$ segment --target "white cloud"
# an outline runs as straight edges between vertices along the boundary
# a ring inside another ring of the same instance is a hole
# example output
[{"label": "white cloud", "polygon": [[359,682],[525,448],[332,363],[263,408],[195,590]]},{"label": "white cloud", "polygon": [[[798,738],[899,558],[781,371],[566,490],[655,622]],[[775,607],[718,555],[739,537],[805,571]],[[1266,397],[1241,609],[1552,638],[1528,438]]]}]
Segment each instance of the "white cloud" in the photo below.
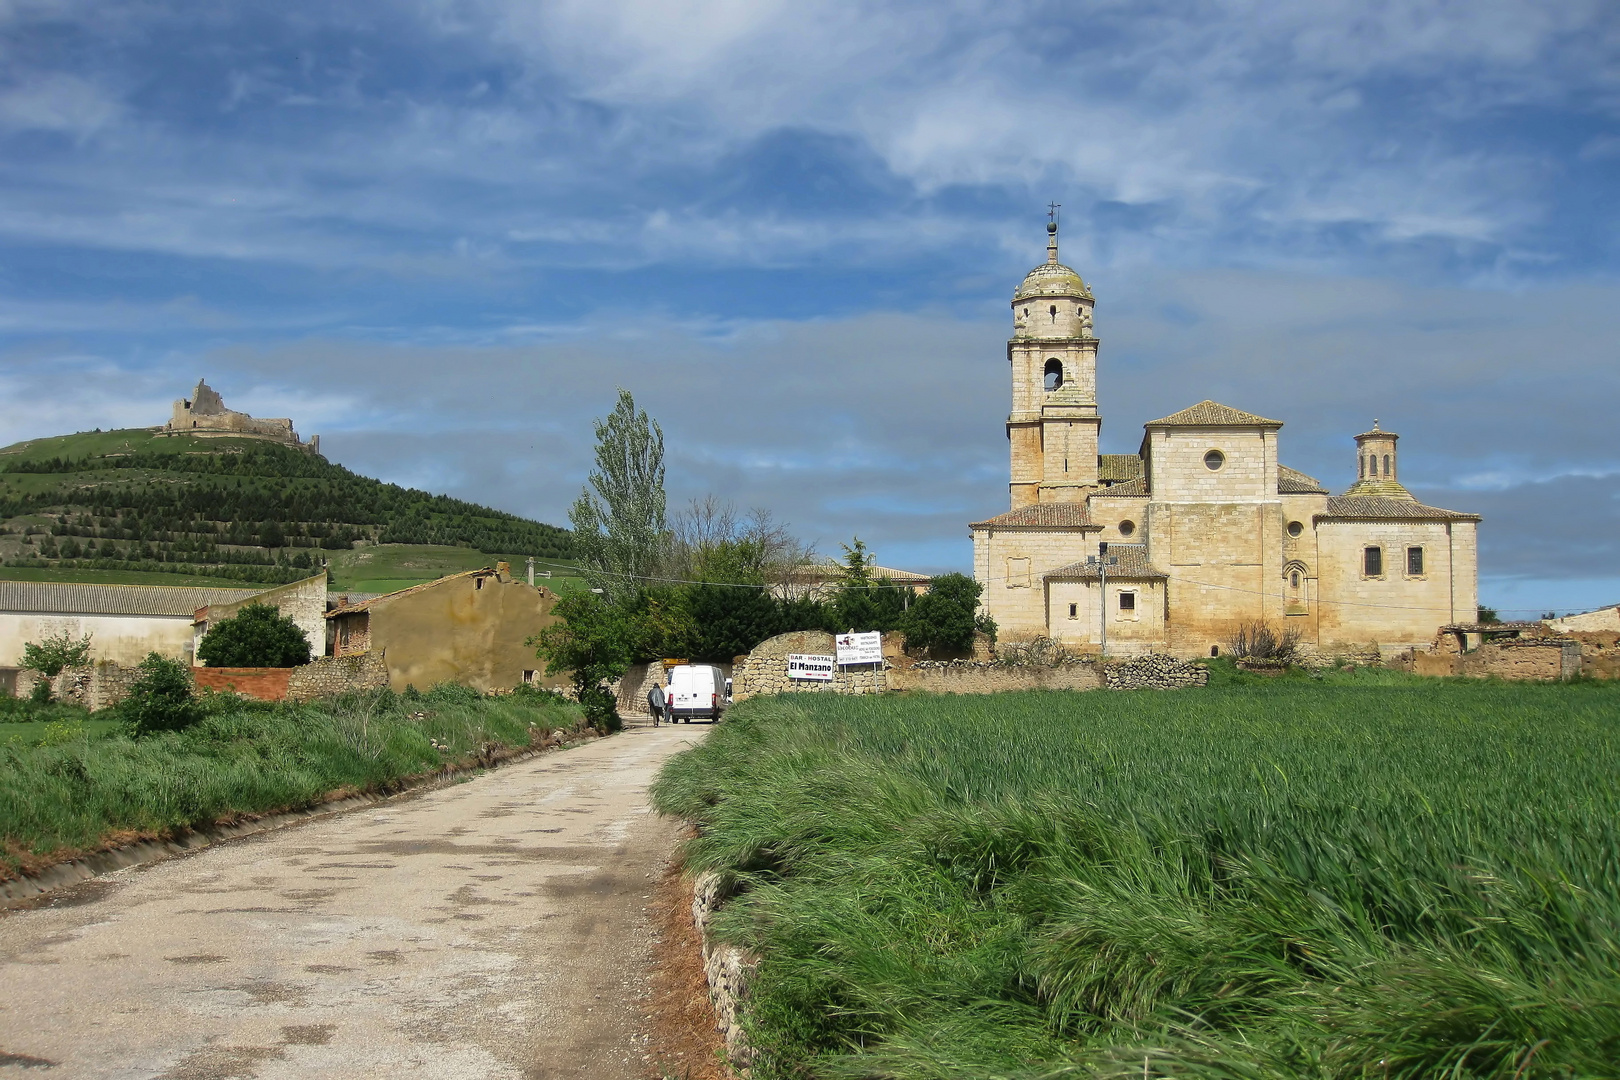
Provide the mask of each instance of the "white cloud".
[{"label": "white cloud", "polygon": [[20,84],[0,91],[0,126],[14,129],[64,132],[83,137],[94,133],[118,120],[124,112],[124,106],[117,98],[86,79],[68,73],[54,72],[26,79]]}]

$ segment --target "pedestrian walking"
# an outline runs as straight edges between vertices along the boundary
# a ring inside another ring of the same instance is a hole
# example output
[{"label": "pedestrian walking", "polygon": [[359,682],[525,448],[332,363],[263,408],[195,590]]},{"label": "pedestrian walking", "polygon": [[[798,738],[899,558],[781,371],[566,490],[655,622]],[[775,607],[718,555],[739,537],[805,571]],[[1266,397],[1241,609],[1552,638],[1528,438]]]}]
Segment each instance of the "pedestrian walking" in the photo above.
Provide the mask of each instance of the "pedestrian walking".
[{"label": "pedestrian walking", "polygon": [[661,685],[655,684],[647,695],[649,710],[653,720],[653,726],[657,728],[663,718],[666,702],[665,692]]}]

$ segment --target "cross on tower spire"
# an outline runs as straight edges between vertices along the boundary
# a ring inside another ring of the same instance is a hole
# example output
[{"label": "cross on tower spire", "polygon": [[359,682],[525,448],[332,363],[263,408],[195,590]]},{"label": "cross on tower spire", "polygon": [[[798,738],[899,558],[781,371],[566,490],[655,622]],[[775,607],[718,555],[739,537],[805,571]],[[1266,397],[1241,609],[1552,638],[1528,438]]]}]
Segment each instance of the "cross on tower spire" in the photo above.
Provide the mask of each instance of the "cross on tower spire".
[{"label": "cross on tower spire", "polygon": [[1062,205],[1051,201],[1049,204],[1049,220],[1055,225],[1058,221],[1058,216],[1057,212]]}]

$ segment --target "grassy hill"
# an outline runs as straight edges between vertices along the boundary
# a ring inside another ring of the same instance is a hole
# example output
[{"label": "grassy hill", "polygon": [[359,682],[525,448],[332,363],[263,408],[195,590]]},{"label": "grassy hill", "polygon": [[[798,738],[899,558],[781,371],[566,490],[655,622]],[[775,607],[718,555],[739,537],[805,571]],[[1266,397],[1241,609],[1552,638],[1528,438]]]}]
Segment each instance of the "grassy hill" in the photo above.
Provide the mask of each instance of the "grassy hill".
[{"label": "grassy hill", "polygon": [[566,561],[572,553],[569,531],[460,500],[376,481],[295,448],[251,439],[166,436],[147,428],[33,439],[0,450],[0,575],[13,578],[168,583],[196,580],[277,583],[304,577],[328,562],[337,585],[356,591],[384,591],[507,558],[521,574],[525,556]]}]

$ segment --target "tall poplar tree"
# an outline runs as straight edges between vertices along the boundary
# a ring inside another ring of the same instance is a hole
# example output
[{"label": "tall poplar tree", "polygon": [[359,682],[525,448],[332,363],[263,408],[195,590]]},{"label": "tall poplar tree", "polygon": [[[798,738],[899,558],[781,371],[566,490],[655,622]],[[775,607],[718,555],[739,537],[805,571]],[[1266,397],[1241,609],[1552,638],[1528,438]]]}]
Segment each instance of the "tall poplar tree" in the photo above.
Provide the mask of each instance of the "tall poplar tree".
[{"label": "tall poplar tree", "polygon": [[658,567],[667,538],[662,428],[643,411],[637,411],[631,392],[620,388],[615,409],[608,417],[595,423],[595,467],[569,514],[580,564],[588,580],[615,603],[627,603]]}]

